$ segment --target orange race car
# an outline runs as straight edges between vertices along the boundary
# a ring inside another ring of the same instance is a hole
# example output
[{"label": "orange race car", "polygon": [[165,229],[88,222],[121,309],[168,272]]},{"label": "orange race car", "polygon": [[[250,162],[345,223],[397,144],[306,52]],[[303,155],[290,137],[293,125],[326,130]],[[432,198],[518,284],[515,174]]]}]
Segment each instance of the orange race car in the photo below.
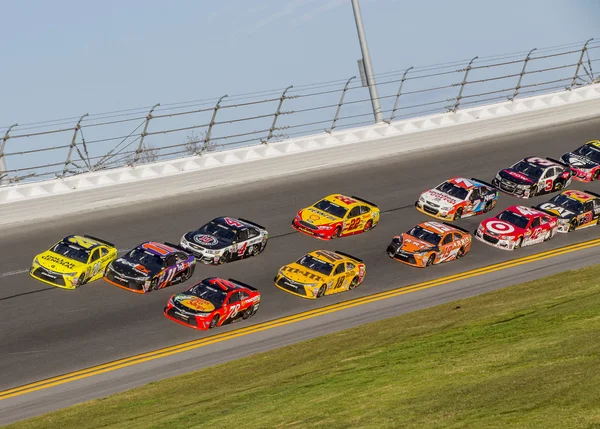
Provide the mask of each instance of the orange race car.
[{"label": "orange race car", "polygon": [[471,249],[472,235],[465,229],[449,224],[429,221],[421,223],[402,235],[395,236],[386,251],[390,257],[401,262],[418,267],[424,267],[461,258]]},{"label": "orange race car", "polygon": [[375,204],[355,196],[350,197],[340,194],[332,194],[322,199],[311,206],[300,210],[292,222],[292,227],[298,231],[320,239],[329,240],[344,236],[357,234],[368,231],[376,226],[380,219],[380,210]]}]

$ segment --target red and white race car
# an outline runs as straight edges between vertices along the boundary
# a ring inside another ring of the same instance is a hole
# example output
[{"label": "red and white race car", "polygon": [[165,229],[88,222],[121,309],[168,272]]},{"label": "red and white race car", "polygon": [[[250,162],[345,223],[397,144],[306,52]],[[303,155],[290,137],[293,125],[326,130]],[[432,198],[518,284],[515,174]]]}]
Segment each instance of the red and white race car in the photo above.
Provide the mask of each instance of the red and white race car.
[{"label": "red and white race car", "polygon": [[537,244],[551,239],[557,232],[558,226],[558,218],[533,208],[515,205],[504,210],[495,217],[486,219],[482,221],[477,230],[475,236],[477,239],[495,247],[506,250],[513,250],[525,246]]}]

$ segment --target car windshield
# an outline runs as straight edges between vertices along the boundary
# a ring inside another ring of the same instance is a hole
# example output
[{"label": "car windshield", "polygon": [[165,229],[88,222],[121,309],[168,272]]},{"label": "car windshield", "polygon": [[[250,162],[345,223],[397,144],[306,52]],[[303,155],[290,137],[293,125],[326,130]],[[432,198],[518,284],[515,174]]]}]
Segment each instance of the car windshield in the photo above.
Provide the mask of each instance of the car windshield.
[{"label": "car windshield", "polygon": [[575,153],[575,154],[586,158],[592,161],[600,164],[600,151],[592,146],[587,145],[583,145],[573,152]]},{"label": "car windshield", "polygon": [[150,270],[159,270],[163,268],[164,263],[164,259],[157,255],[151,253],[145,250],[140,248],[135,248],[128,254],[127,258],[132,262],[138,263]]},{"label": "car windshield", "polygon": [[505,210],[496,217],[501,220],[516,226],[522,229],[526,228],[529,222],[528,218],[527,218],[509,210]]},{"label": "car windshield", "polygon": [[314,207],[339,218],[343,218],[346,215],[347,209],[344,208],[335,204],[330,201],[324,199],[314,204]]},{"label": "car windshield", "polygon": [[537,166],[524,161],[520,161],[511,167],[513,169],[524,174],[529,177],[535,179],[539,179],[544,171]]},{"label": "car windshield", "polygon": [[438,245],[441,239],[441,236],[433,232],[427,230],[418,225],[417,225],[408,232],[409,235],[414,237],[420,240],[425,241],[435,246]]},{"label": "car windshield", "polygon": [[455,185],[447,181],[437,186],[436,190],[440,191],[458,199],[462,200],[466,199],[468,194],[468,190]]},{"label": "car windshield", "polygon": [[333,265],[329,263],[315,258],[309,255],[305,255],[304,257],[297,261],[298,264],[327,276],[330,275],[333,269]]},{"label": "car windshield", "polygon": [[204,280],[204,281],[194,286],[187,291],[186,294],[190,294],[210,302],[217,308],[222,307],[225,300],[227,296],[227,292],[216,288],[212,286]]},{"label": "car windshield", "polygon": [[552,199],[551,202],[556,205],[577,213],[583,211],[583,204],[580,202],[568,197],[565,195],[558,195]]},{"label": "car windshield", "polygon": [[237,231],[224,224],[217,222],[213,220],[199,229],[199,233],[200,232],[204,234],[210,235],[218,239],[225,241],[235,241],[237,235]]},{"label": "car windshield", "polygon": [[89,258],[90,250],[81,247],[64,241],[61,241],[54,246],[51,251],[60,255],[67,258],[83,263],[87,263]]}]

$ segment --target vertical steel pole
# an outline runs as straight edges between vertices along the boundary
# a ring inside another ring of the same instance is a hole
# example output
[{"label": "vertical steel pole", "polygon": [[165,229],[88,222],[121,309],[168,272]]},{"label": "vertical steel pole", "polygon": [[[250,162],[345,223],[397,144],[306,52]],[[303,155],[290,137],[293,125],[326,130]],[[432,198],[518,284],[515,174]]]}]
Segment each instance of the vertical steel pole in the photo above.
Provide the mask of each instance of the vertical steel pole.
[{"label": "vertical steel pole", "polygon": [[63,178],[66,174],[68,172],[69,164],[71,164],[71,157],[73,149],[75,146],[76,142],[76,138],[81,126],[80,125],[83,119],[88,116],[88,112],[87,114],[82,115],[78,121],[74,129],[74,132],[65,163],[63,171],[60,177]]},{"label": "vertical steel pole", "polygon": [[588,45],[590,41],[594,40],[595,39],[591,38],[590,39],[586,41],[582,49],[578,63],[571,83],[568,89],[570,91],[571,91],[575,83],[578,76],[578,73],[582,63],[583,57],[587,49],[587,45]]},{"label": "vertical steel pole", "polygon": [[215,106],[209,126],[207,132],[205,136],[204,143],[200,153],[201,154],[205,151],[209,144],[213,127],[215,123],[215,119],[217,114],[217,112],[220,108],[220,104],[222,100],[226,97],[228,97],[227,93],[226,95],[221,96],[220,98]]},{"label": "vertical steel pole", "polygon": [[512,97],[508,97],[508,101],[513,101],[516,97],[518,94],[519,90],[521,87],[521,82],[526,70],[526,67],[531,55],[537,48],[534,48],[529,51],[524,61],[524,64],[521,73],[520,73],[518,81],[513,94]]},{"label": "vertical steel pole", "polygon": [[285,89],[280,98],[277,110],[274,115],[274,118],[267,137],[266,140],[262,141],[263,144],[267,144],[271,137],[272,137],[278,117],[281,113],[281,109],[283,102],[286,98],[286,94],[289,89],[293,88],[292,84]]},{"label": "vertical steel pole", "polygon": [[377,123],[382,122],[383,118],[372,65],[361,14],[360,7],[358,0],[352,0],[352,5],[357,29],[359,41],[361,49],[363,62],[365,66],[365,72],[374,114],[375,122]]},{"label": "vertical steel pole", "polygon": [[348,87],[351,81],[356,78],[356,76],[352,76],[354,77],[349,78],[346,83],[342,92],[342,93],[339,104],[338,104],[336,112],[330,129],[329,130],[325,129],[325,132],[330,133],[331,135],[331,133],[335,127],[336,123],[338,119],[341,108],[342,107],[345,95],[348,89]]},{"label": "vertical steel pole", "polygon": [[399,99],[402,93],[403,85],[406,79],[406,76],[409,71],[415,67],[411,66],[410,68],[406,69],[401,80],[397,94],[395,100],[394,106],[390,117],[388,121],[384,121],[390,124],[394,117],[398,105]]},{"label": "vertical steel pole", "polygon": [[457,111],[460,104],[460,100],[462,99],[462,95],[464,88],[467,83],[467,78],[473,62],[479,57],[477,56],[470,61],[466,69],[465,70],[465,74],[457,97],[456,100],[454,107],[451,111],[455,113]]},{"label": "vertical steel pole", "polygon": [[143,145],[144,139],[147,134],[147,132],[150,120],[153,118],[152,114],[156,107],[160,106],[160,103],[156,103],[151,109],[146,117],[146,120],[145,125],[143,131],[141,135],[140,141],[135,153],[134,159],[131,165],[133,166],[138,162],[142,152],[143,152]]},{"label": "vertical steel pole", "polygon": [[3,138],[2,142],[0,146],[0,185],[5,185],[9,184],[9,179],[5,159],[4,150],[5,152],[6,143],[9,138],[9,134],[12,128],[19,125],[16,123],[10,126],[7,130]]}]

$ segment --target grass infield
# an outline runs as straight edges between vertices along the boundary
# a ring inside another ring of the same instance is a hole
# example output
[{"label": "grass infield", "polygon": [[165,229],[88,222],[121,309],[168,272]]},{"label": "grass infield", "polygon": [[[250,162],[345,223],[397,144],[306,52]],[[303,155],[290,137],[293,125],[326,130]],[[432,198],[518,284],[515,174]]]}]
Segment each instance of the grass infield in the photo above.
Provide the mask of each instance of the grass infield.
[{"label": "grass infield", "polygon": [[190,428],[473,428],[600,428],[600,265],[558,275],[370,324],[174,378],[7,426],[14,429],[35,428],[85,429]]}]

